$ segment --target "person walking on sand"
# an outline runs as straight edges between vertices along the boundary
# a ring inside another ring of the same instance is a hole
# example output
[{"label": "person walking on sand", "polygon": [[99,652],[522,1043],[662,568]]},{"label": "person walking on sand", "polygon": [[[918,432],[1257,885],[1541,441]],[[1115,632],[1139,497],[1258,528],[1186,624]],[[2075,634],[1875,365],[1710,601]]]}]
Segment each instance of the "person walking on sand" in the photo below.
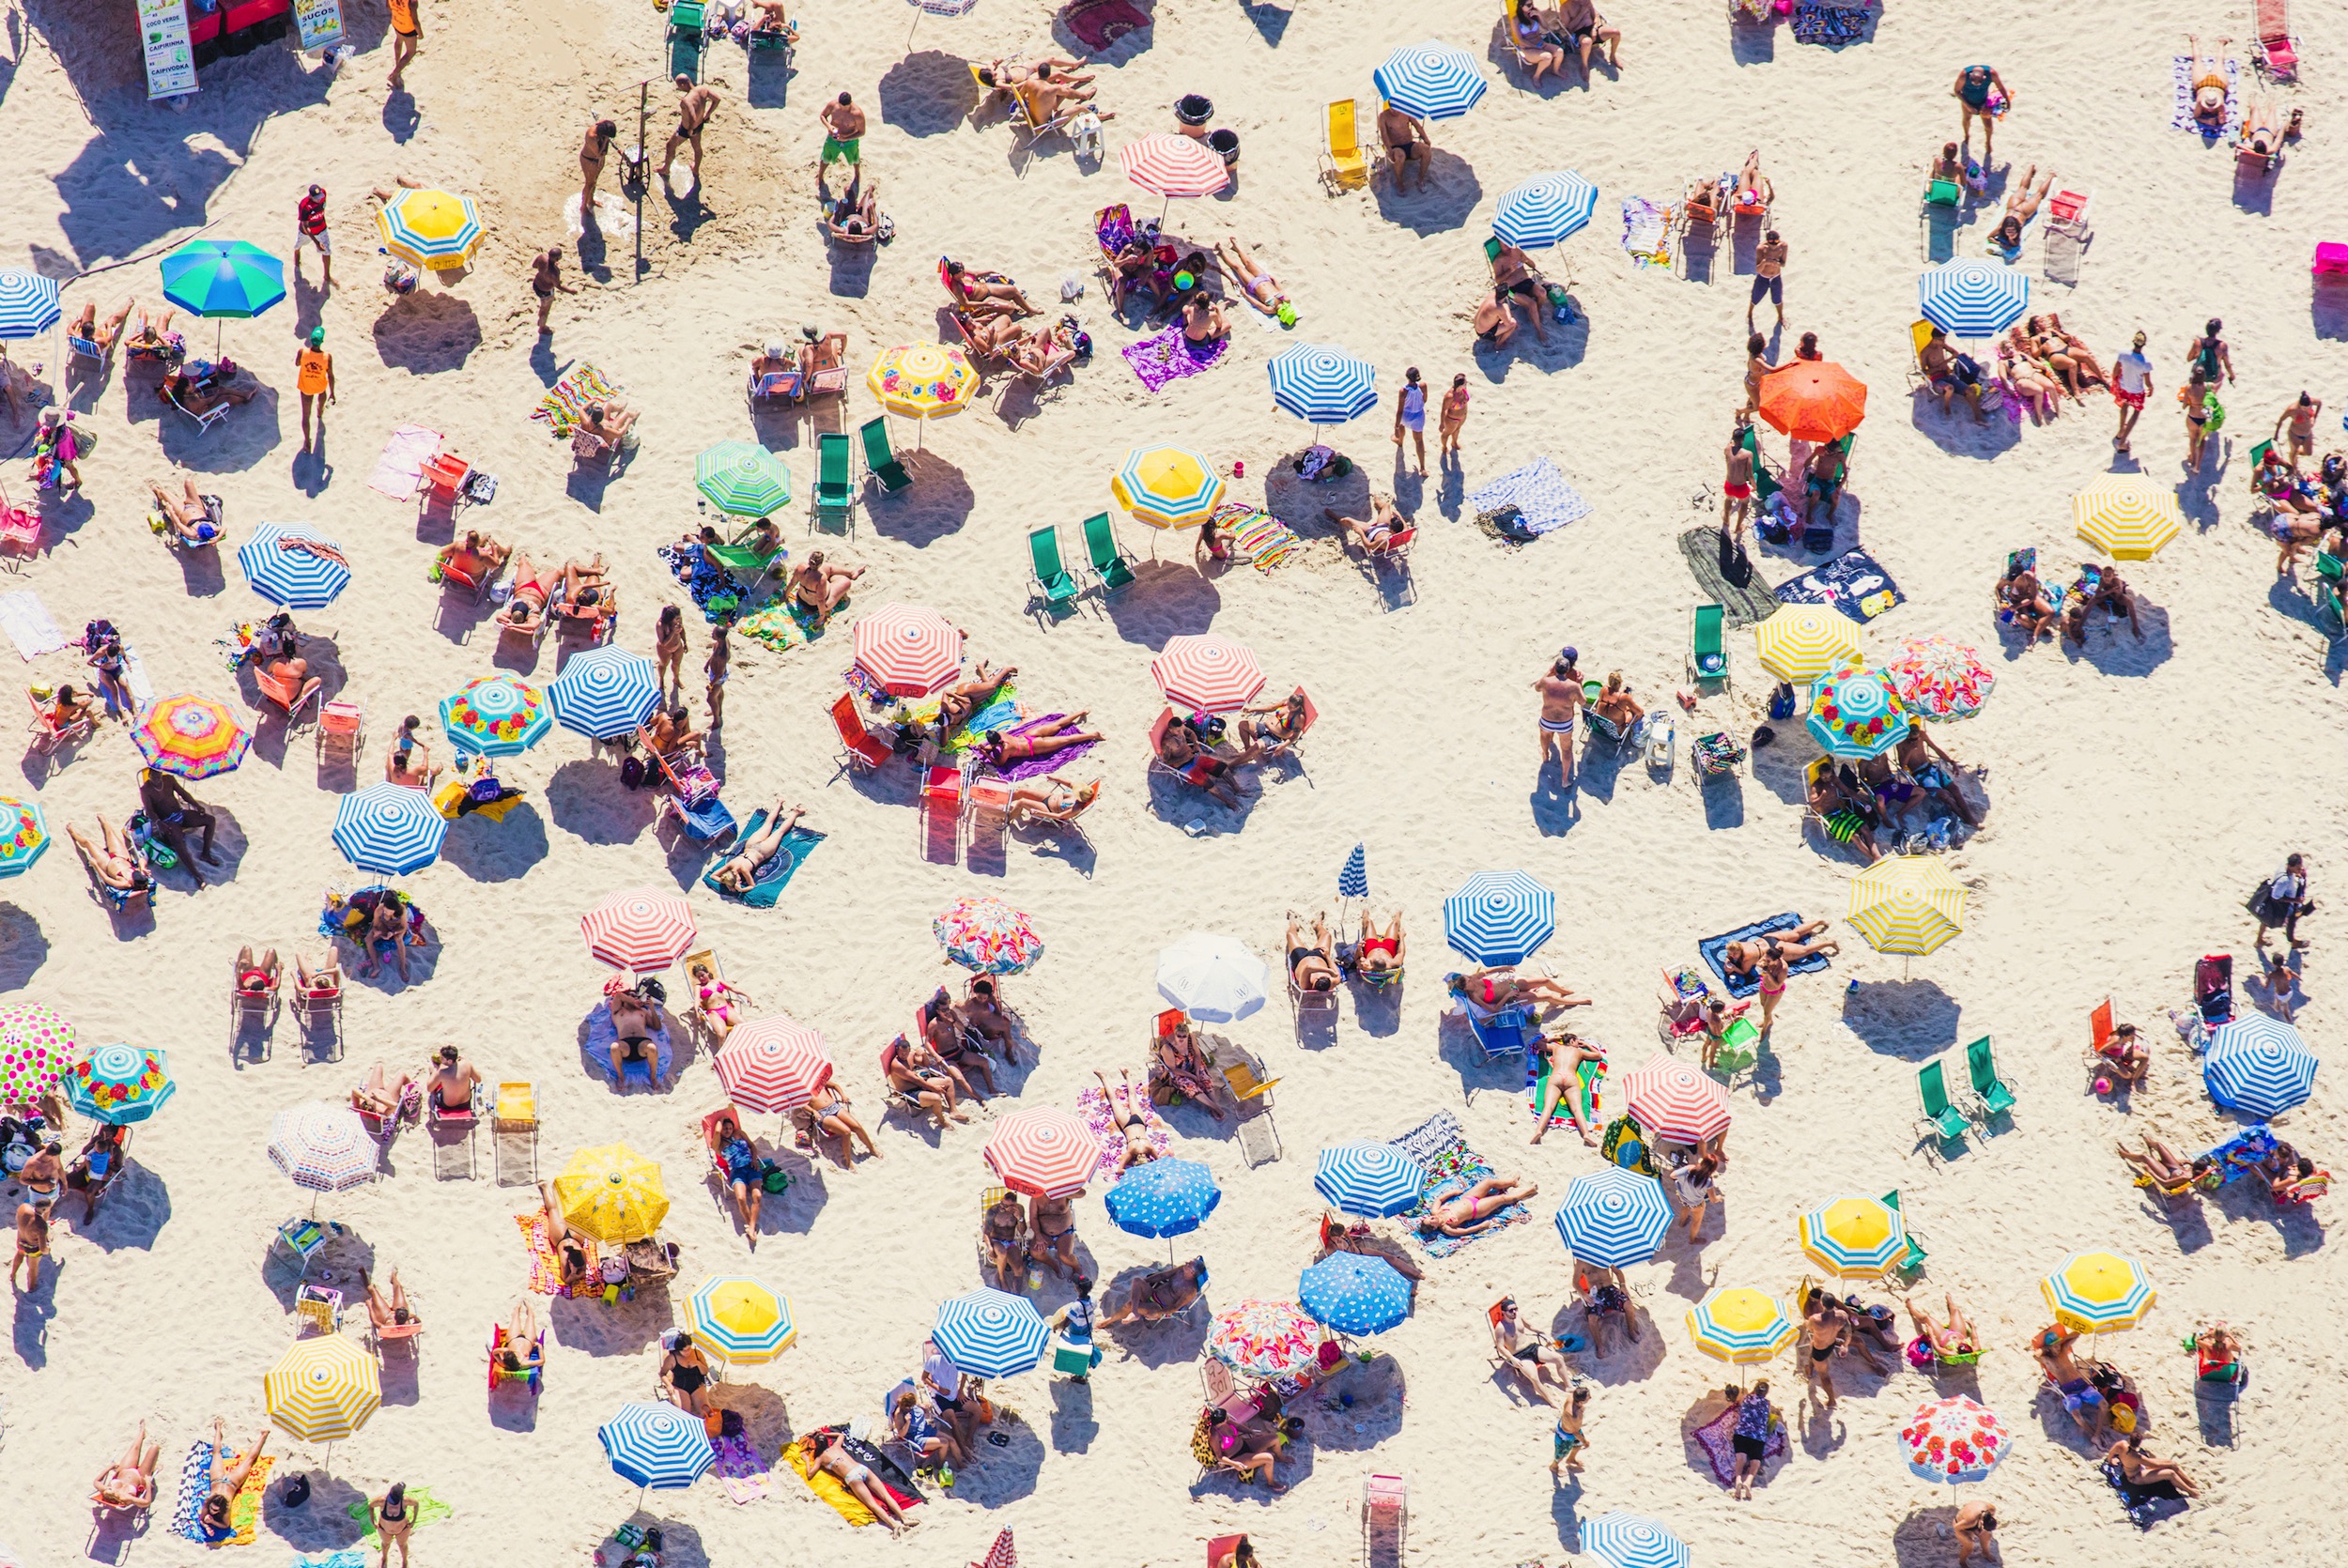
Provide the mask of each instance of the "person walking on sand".
[{"label": "person walking on sand", "polygon": [[1553,1432],[1552,1459],[1550,1468],[1553,1481],[1560,1478],[1560,1465],[1566,1477],[1577,1475],[1584,1468],[1579,1454],[1588,1449],[1588,1440],[1583,1425],[1592,1392],[1587,1386],[1577,1383],[1568,1398],[1560,1405]]},{"label": "person walking on sand", "polygon": [[583,179],[580,199],[580,215],[582,227],[595,224],[595,196],[600,175],[618,132],[617,123],[608,117],[592,122],[583,138],[579,158]]},{"label": "person walking on sand", "polygon": [[2140,331],[2134,334],[2129,350],[2115,355],[2112,367],[2111,392],[2119,410],[2119,427],[2113,442],[2115,450],[2124,456],[2130,453],[2129,438],[2143,409],[2153,377],[2152,365],[2144,351],[2148,336]]},{"label": "person walking on sand", "polygon": [[1765,231],[1764,239],[1755,252],[1754,277],[1749,300],[1747,317],[1749,333],[1753,330],[1753,313],[1766,296],[1771,300],[1776,312],[1776,328],[1782,330],[1784,323],[1783,283],[1782,273],[1788,254],[1788,247],[1774,228]]},{"label": "person walking on sand", "polygon": [[819,120],[826,131],[818,170],[818,193],[824,192],[826,170],[833,161],[845,161],[853,171],[860,172],[860,141],[867,125],[864,110],[854,104],[851,93],[844,91],[819,112]]},{"label": "person walking on sand", "polygon": [[394,36],[393,68],[387,85],[394,91],[404,90],[403,71],[416,55],[421,40],[420,0],[389,0],[390,17]]},{"label": "person walking on sand", "polygon": [[2000,115],[2012,106],[2013,99],[2011,92],[1994,68],[1986,65],[1974,65],[1962,69],[1955,80],[1952,95],[1960,100],[1961,119],[1960,146],[1969,150],[1971,126],[1976,117],[1981,121],[1985,138],[1983,161],[1985,166],[1991,157],[1995,121],[1988,102],[1993,92],[2000,100]]},{"label": "person walking on sand", "polygon": [[[2320,417],[2324,404],[2303,390],[2294,403],[2287,407],[2278,418],[2273,438],[2274,443],[2282,449],[2294,469],[2300,456],[2313,456],[2313,429],[2316,419]],[[2288,428],[2287,445],[2285,438],[2286,424]]]},{"label": "person walking on sand", "polygon": [[1393,439],[1398,449],[1398,469],[1400,464],[1406,430],[1414,444],[1418,473],[1423,477],[1427,474],[1424,431],[1427,395],[1419,369],[1413,365],[1406,370],[1406,383],[1398,394]]},{"label": "person walking on sand", "polygon": [[297,277],[301,275],[301,249],[305,243],[314,246],[321,255],[321,286],[330,289],[333,286],[332,272],[332,244],[325,214],[326,192],[322,186],[312,184],[297,204],[297,240],[294,249],[294,265]]},{"label": "person walking on sand", "polygon": [[1469,411],[1470,392],[1466,374],[1456,374],[1450,390],[1444,396],[1441,406],[1439,423],[1439,459],[1446,456],[1457,462],[1460,456],[1460,436]]},{"label": "person walking on sand", "polygon": [[709,715],[708,729],[713,731],[722,725],[723,689],[729,674],[730,655],[729,633],[726,624],[717,623],[710,627],[710,644],[704,666],[707,682],[705,696]]},{"label": "person walking on sand", "polygon": [[2235,379],[2227,345],[2221,337],[2222,319],[2211,317],[2206,323],[2204,335],[2193,339],[2188,348],[2188,358],[2202,378],[2215,386],[2221,381],[2231,385]]},{"label": "person walking on sand", "polygon": [[1753,494],[1753,454],[1743,443],[1751,426],[1740,421],[1733,429],[1730,441],[1724,451],[1726,469],[1723,483],[1722,531],[1730,537],[1737,550],[1743,551],[1745,525],[1750,515]]},{"label": "person walking on sand", "polygon": [[297,386],[300,397],[304,451],[312,445],[312,407],[317,406],[318,434],[323,437],[324,405],[337,401],[332,357],[323,347],[325,333],[322,326],[313,328],[308,336],[307,345],[297,351]]},{"label": "person walking on sand", "polygon": [[26,1294],[38,1291],[40,1283],[41,1260],[50,1246],[50,1228],[46,1210],[31,1203],[21,1203],[16,1213],[16,1245],[10,1271],[11,1285],[17,1285],[19,1272],[29,1262],[29,1277],[20,1288]]},{"label": "person walking on sand", "polygon": [[666,142],[660,174],[666,183],[677,149],[689,144],[691,151],[690,164],[696,190],[699,186],[703,149],[703,132],[719,101],[719,94],[707,85],[695,85],[690,77],[680,73],[672,83],[680,97],[677,126]]},{"label": "person walking on sand", "polygon": [[2292,853],[2280,869],[2263,883],[2253,912],[2259,925],[2254,945],[2263,948],[2270,928],[2280,926],[2292,949],[2305,949],[2309,944],[2295,935],[2296,921],[2316,907],[2309,896],[2309,885],[2304,856]]},{"label": "person walking on sand", "polygon": [[1570,789],[1575,777],[1575,755],[1573,738],[1576,716],[1583,700],[1582,679],[1576,668],[1578,651],[1569,645],[1562,650],[1547,672],[1531,684],[1541,695],[1541,711],[1538,723],[1543,766],[1553,757],[1560,757],[1564,783]]},{"label": "person walking on sand", "polygon": [[540,336],[552,335],[548,316],[555,292],[577,293],[577,288],[563,282],[560,273],[560,248],[549,247],[547,251],[533,254],[532,285],[538,301],[537,331]]}]

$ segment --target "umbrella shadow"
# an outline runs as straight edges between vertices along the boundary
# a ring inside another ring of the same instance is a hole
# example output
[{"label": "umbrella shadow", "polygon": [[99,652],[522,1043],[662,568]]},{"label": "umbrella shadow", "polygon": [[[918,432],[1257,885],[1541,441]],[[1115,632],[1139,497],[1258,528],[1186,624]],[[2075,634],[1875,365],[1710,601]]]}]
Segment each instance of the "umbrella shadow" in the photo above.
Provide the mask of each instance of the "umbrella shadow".
[{"label": "umbrella shadow", "polygon": [[369,1504],[371,1499],[351,1482],[317,1469],[298,1468],[290,1464],[282,1464],[276,1474],[281,1477],[300,1473],[309,1483],[309,1497],[298,1507],[286,1504],[283,1483],[263,1492],[262,1522],[266,1529],[298,1552],[330,1552],[352,1547],[364,1538],[365,1529],[348,1511],[355,1506]]},{"label": "umbrella shadow", "polygon": [[876,534],[920,548],[963,529],[975,506],[975,492],[961,469],[940,455],[917,449],[915,453],[899,454],[913,483],[893,495],[881,491],[876,484],[867,484],[864,500],[866,515]]},{"label": "umbrella shadow", "polygon": [[1651,1314],[1643,1307],[1638,1289],[1632,1290],[1628,1310],[1630,1327],[1637,1329],[1636,1340],[1624,1330],[1615,1330],[1612,1346],[1604,1356],[1598,1355],[1585,1310],[1571,1301],[1558,1308],[1551,1326],[1552,1337],[1563,1337],[1571,1322],[1593,1347],[1579,1353],[1579,1363],[1590,1380],[1606,1387],[1645,1381],[1661,1365],[1665,1353],[1665,1334]]},{"label": "umbrella shadow", "polygon": [[259,1267],[263,1283],[285,1314],[292,1314],[303,1284],[313,1282],[343,1292],[346,1308],[365,1313],[364,1290],[358,1284],[361,1273],[372,1271],[376,1262],[376,1248],[347,1223],[326,1220],[327,1239],[313,1254],[305,1270],[301,1260],[273,1237]]},{"label": "umbrella shadow", "polygon": [[1144,560],[1134,566],[1135,581],[1121,592],[1104,601],[1109,619],[1122,639],[1159,652],[1172,637],[1208,632],[1223,604],[1219,590],[1185,561]]},{"label": "umbrella shadow", "polygon": [[168,1186],[161,1174],[127,1158],[122,1172],[105,1194],[94,1218],[85,1215],[74,1228],[76,1235],[108,1253],[127,1247],[151,1252],[162,1227],[171,1220],[172,1208]]},{"label": "umbrella shadow", "polygon": [[633,843],[652,824],[657,809],[651,794],[628,791],[621,784],[617,768],[596,761],[579,760],[562,764],[548,778],[545,793],[554,825],[590,844],[608,846]]},{"label": "umbrella shadow", "polygon": [[499,822],[477,813],[460,816],[445,832],[440,857],[478,884],[517,880],[547,858],[550,848],[545,822],[532,802],[524,800],[512,807]]},{"label": "umbrella shadow", "polygon": [[743,1425],[743,1438],[763,1462],[773,1463],[793,1436],[784,1397],[762,1384],[738,1380],[743,1371],[728,1368],[728,1380],[711,1384],[707,1396],[713,1407],[740,1415]]},{"label": "umbrella shadow", "polygon": [[0,994],[22,991],[47,960],[51,945],[42,931],[38,917],[13,903],[0,901]]},{"label": "umbrella shadow", "polygon": [[1305,1439],[1317,1449],[1332,1452],[1367,1452],[1396,1437],[1401,1429],[1406,1407],[1406,1376],[1393,1356],[1381,1354],[1367,1363],[1353,1360],[1317,1388],[1307,1402],[1290,1402],[1285,1413],[1303,1416],[1305,1427]]},{"label": "umbrella shadow", "polygon": [[580,1299],[560,1296],[551,1299],[548,1314],[553,1339],[562,1345],[597,1357],[631,1355],[641,1351],[676,1324],[674,1306],[666,1290],[640,1290],[633,1300],[624,1299],[607,1305],[600,1298]]},{"label": "umbrella shadow", "polygon": [[1151,812],[1160,820],[1180,829],[1189,838],[1200,839],[1241,833],[1261,797],[1261,789],[1235,771],[1228,775],[1239,800],[1235,806],[1227,806],[1203,791],[1160,769],[1151,769],[1147,777]]},{"label": "umbrella shadow", "polygon": [[1471,1106],[1478,1092],[1522,1090],[1524,1071],[1520,1057],[1489,1057],[1475,1038],[1465,1012],[1455,1007],[1445,1007],[1438,1017],[1438,1056],[1459,1074],[1463,1099]]},{"label": "umbrella shadow", "polygon": [[383,366],[423,377],[463,368],[471,355],[483,343],[482,326],[470,301],[449,293],[427,293],[420,289],[404,296],[396,296],[373,324],[373,337]]},{"label": "umbrella shadow", "polygon": [[[996,1395],[996,1420],[978,1437],[969,1462],[956,1471],[955,1500],[988,1509],[997,1508],[1034,1495],[1048,1446],[1044,1434],[1030,1423],[1027,1416]],[[1061,1427],[1059,1380],[1053,1380],[1049,1394],[1055,1405],[1053,1422],[1056,1433]]]},{"label": "umbrella shadow", "polygon": [[[1182,1314],[1155,1321],[1132,1320],[1103,1330],[1104,1337],[1122,1352],[1123,1359],[1136,1361],[1151,1371],[1197,1360],[1202,1353],[1212,1319],[1203,1299]],[[1164,1265],[1139,1265],[1120,1271],[1099,1294],[1099,1300],[1121,1302],[1141,1279]]]},{"label": "umbrella shadow", "polygon": [[1920,1064],[1956,1044],[1963,1006],[1933,979],[1908,979],[1870,983],[1855,991],[1846,990],[1842,1009],[1844,1023],[1874,1052]]},{"label": "umbrella shadow", "polygon": [[1892,1537],[1893,1559],[1899,1568],[1943,1568],[1954,1560],[1954,1521],[1958,1509],[1952,1504],[1915,1510],[1895,1523]]},{"label": "umbrella shadow", "polygon": [[230,408],[210,433],[197,430],[193,420],[165,403],[157,428],[159,444],[167,461],[176,468],[201,473],[229,473],[250,469],[278,447],[284,436],[276,391],[262,384],[247,403]]},{"label": "umbrella shadow", "polygon": [[964,59],[934,48],[908,54],[881,76],[877,85],[879,120],[917,139],[951,133],[968,118],[985,96]]},{"label": "umbrella shadow", "polygon": [[1483,190],[1472,165],[1457,154],[1436,146],[1429,151],[1427,182],[1423,190],[1413,178],[1407,193],[1399,189],[1399,180],[1373,181],[1373,193],[1381,217],[1423,238],[1461,228],[1483,197]]}]

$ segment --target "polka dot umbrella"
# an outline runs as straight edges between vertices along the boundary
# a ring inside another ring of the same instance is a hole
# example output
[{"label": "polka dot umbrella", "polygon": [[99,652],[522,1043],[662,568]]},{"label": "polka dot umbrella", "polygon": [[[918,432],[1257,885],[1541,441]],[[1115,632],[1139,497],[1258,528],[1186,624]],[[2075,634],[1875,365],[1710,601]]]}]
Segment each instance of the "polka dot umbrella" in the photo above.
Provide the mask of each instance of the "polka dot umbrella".
[{"label": "polka dot umbrella", "polygon": [[184,693],[162,699],[144,709],[133,721],[132,741],[149,765],[185,778],[200,779],[234,770],[244,760],[252,736],[223,703]]},{"label": "polka dot umbrella", "polygon": [[53,1008],[39,1003],[19,1002],[0,1009],[0,1105],[32,1105],[41,1094],[59,1084],[76,1050],[75,1028]]},{"label": "polka dot umbrella", "polygon": [[50,837],[43,811],[38,803],[0,795],[0,879],[15,876],[26,870],[49,846]]},{"label": "polka dot umbrella", "polygon": [[1866,761],[1892,749],[1906,734],[1912,716],[1885,675],[1862,666],[1851,666],[1821,679],[1815,684],[1807,718],[1808,729],[1822,749],[1839,760]]}]

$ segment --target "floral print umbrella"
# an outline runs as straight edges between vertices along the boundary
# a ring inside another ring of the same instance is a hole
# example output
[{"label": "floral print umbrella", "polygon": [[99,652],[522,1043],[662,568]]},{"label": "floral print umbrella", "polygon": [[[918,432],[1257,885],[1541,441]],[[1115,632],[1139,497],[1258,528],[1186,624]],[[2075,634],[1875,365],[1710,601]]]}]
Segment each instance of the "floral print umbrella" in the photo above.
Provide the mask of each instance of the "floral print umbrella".
[{"label": "floral print umbrella", "polygon": [[30,1105],[60,1082],[75,1048],[75,1028],[51,1007],[27,1001],[0,1009],[0,1105]]},{"label": "floral print umbrella", "polygon": [[1882,672],[1861,666],[1851,666],[1815,683],[1806,725],[1823,750],[1832,757],[1847,761],[1866,761],[1892,749],[1905,735],[1912,715]]},{"label": "floral print umbrella", "polygon": [[1215,1318],[1205,1340],[1205,1350],[1242,1373],[1261,1377],[1291,1376],[1317,1366],[1322,1327],[1294,1302],[1272,1302],[1251,1299]]},{"label": "floral print umbrella", "polygon": [[11,877],[27,869],[49,846],[50,837],[43,811],[38,803],[0,795],[0,878]]},{"label": "floral print umbrella", "polygon": [[1998,1415],[1968,1396],[1958,1395],[1932,1400],[1920,1407],[1899,1432],[1912,1471],[1925,1480],[1957,1484],[1985,1479],[2003,1456],[2011,1439]]},{"label": "floral print umbrella", "polygon": [[458,751],[491,757],[516,755],[534,745],[551,727],[552,712],[544,689],[511,674],[502,673],[475,678],[461,690],[441,699],[439,715],[451,743]]},{"label": "floral print umbrella", "polygon": [[1907,640],[1898,656],[1883,668],[1894,692],[1906,706],[1922,716],[1936,721],[1968,718],[1979,713],[1995,684],[1996,674],[1985,666],[1977,651],[1940,635]]},{"label": "floral print umbrella", "polygon": [[146,1120],[176,1093],[176,1084],[169,1075],[167,1053],[159,1048],[141,1048],[116,1042],[79,1052],[69,1064],[63,1082],[68,1101],[73,1109],[102,1122],[122,1125]]},{"label": "floral print umbrella", "polygon": [[933,921],[934,933],[950,959],[973,972],[995,975],[1017,974],[1030,969],[1043,954],[1044,945],[1030,916],[990,896],[966,896],[956,900]]}]

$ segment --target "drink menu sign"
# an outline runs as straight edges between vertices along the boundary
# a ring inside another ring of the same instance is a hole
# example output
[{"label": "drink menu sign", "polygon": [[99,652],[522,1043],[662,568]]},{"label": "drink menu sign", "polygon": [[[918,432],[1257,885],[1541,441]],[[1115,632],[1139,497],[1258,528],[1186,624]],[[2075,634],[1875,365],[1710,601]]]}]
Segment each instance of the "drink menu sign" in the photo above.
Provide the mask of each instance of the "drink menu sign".
[{"label": "drink menu sign", "polygon": [[143,38],[150,100],[194,93],[197,83],[183,0],[138,0],[137,12]]},{"label": "drink menu sign", "polygon": [[292,8],[299,37],[299,48],[303,51],[322,50],[343,41],[343,23],[338,0],[293,0]]}]

